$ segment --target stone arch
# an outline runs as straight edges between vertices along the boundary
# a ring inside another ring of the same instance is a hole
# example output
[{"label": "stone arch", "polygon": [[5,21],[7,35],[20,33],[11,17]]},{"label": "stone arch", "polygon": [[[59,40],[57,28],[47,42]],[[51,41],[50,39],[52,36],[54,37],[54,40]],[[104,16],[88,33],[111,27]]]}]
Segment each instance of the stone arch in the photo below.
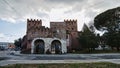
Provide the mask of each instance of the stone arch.
[{"label": "stone arch", "polygon": [[45,44],[44,40],[43,40],[39,38],[35,38],[32,42],[32,48],[31,53],[40,54],[44,54],[45,48]]},{"label": "stone arch", "polygon": [[51,53],[54,54],[61,54],[62,50],[62,45],[60,41],[58,40],[53,40],[51,43]]}]

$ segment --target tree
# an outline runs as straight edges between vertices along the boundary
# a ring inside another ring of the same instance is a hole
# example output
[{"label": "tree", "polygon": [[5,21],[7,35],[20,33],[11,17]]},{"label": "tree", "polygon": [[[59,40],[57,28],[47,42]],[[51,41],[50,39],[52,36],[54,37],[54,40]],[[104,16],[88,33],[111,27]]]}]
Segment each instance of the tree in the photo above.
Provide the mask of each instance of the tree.
[{"label": "tree", "polygon": [[94,32],[91,32],[89,28],[88,28],[86,24],[84,24],[83,28],[83,32],[82,30],[80,37],[79,35],[79,40],[82,48],[87,49],[91,50],[89,51],[96,49],[94,48],[98,47],[97,36],[95,36]]},{"label": "tree", "polygon": [[22,40],[20,37],[19,39],[15,40],[14,43],[16,47],[17,48],[21,48]]},{"label": "tree", "polygon": [[107,42],[105,43],[113,48],[114,46],[119,52],[120,44],[120,7],[116,7],[118,8],[110,9],[96,16],[94,20],[94,26],[99,30],[103,30],[101,31],[105,30],[105,33],[103,35],[104,38],[106,38],[105,42]]}]

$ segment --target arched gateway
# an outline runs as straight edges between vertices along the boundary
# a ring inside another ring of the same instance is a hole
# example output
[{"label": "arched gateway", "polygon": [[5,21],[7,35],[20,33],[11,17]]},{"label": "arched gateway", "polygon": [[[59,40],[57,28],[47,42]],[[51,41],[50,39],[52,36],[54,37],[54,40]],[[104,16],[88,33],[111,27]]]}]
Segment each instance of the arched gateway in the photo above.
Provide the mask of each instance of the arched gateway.
[{"label": "arched gateway", "polygon": [[34,54],[47,54],[47,52],[51,53],[52,54],[57,54],[66,53],[66,41],[60,39],[54,38],[34,38],[32,41],[31,46],[32,44],[31,49],[31,53]]},{"label": "arched gateway", "polygon": [[51,44],[51,53],[56,54],[61,54],[62,52],[61,46],[61,42],[58,40],[53,40]]},{"label": "arched gateway", "polygon": [[44,54],[45,46],[45,44],[43,40],[41,39],[36,39],[33,44],[34,44],[34,51],[32,51],[36,54]]}]

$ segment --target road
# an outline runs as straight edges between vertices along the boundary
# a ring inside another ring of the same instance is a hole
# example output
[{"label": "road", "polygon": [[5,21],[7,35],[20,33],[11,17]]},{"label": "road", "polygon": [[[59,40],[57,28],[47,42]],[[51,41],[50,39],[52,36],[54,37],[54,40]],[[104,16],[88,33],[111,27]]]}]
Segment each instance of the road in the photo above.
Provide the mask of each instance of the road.
[{"label": "road", "polygon": [[45,55],[41,54],[11,54],[8,52],[0,52],[0,57],[4,57],[5,59],[0,61],[0,65],[2,66],[3,65],[12,64],[21,63],[19,64],[25,63],[23,64],[27,63],[30,64],[35,63],[39,64],[37,63],[78,63],[93,62],[110,62],[120,64],[120,53],[112,53],[106,54],[108,53],[104,54],[56,54],[58,55],[52,54],[48,54],[50,55],[44,54]]}]

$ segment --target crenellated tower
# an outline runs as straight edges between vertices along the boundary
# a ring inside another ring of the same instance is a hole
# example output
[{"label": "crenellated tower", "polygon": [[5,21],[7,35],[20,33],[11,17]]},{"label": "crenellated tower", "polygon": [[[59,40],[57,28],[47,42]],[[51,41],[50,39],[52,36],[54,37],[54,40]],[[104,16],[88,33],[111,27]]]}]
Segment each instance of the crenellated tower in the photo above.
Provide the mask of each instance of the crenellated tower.
[{"label": "crenellated tower", "polygon": [[28,40],[32,39],[34,37],[35,33],[39,31],[41,26],[42,26],[42,21],[37,19],[38,20],[33,19],[29,19],[31,20],[27,19],[27,29],[26,33]]},{"label": "crenellated tower", "polygon": [[71,20],[66,19],[68,20],[64,20],[64,21],[66,24],[66,30],[71,31],[69,32],[73,31],[71,32],[75,31],[79,31],[77,29],[77,20],[72,19],[74,20],[69,19]]},{"label": "crenellated tower", "polygon": [[33,19],[29,19],[31,20],[27,19],[27,29],[28,33],[31,29],[35,28],[33,29],[41,27],[42,25],[42,21],[37,19],[38,20]]},{"label": "crenellated tower", "polygon": [[64,21],[66,24],[66,28],[67,38],[71,39],[70,40],[70,41],[69,45],[72,47],[70,47],[73,51],[75,49],[76,51],[76,47],[77,49],[79,45],[78,36],[77,24],[77,20],[73,19],[74,20],[69,19],[71,20],[66,19],[68,20],[64,20]]},{"label": "crenellated tower", "polygon": [[34,39],[37,38],[47,38],[51,37],[51,32],[50,28],[43,26],[42,25],[42,20],[37,20],[39,19],[35,20],[37,19],[27,19],[27,29],[26,33],[27,43],[27,49],[30,49],[31,48],[31,44]]}]

